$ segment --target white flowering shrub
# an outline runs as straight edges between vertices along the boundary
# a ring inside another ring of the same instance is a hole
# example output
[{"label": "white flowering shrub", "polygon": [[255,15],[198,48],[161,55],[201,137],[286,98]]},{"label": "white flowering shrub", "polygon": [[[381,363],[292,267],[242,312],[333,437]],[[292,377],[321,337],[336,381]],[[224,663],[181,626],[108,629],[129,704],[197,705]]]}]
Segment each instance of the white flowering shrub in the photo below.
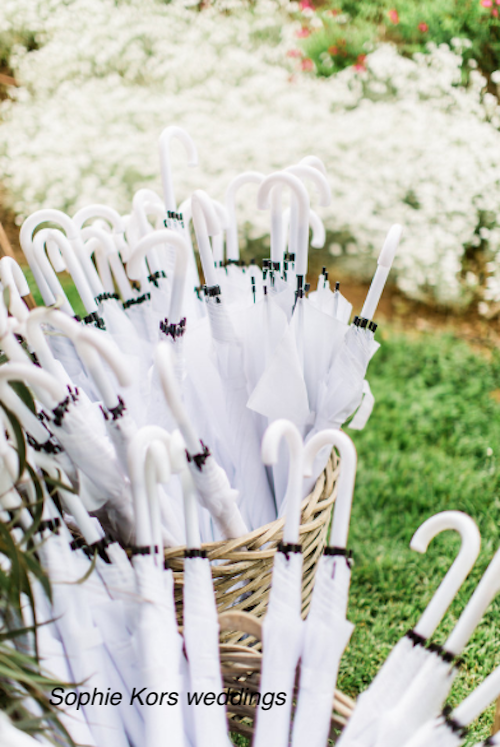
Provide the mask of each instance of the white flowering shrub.
[{"label": "white flowering shrub", "polygon": [[[500,204],[500,115],[497,99],[485,91],[485,80],[474,70],[468,90],[460,86],[460,48],[439,47],[412,59],[402,58],[392,46],[384,45],[366,56],[364,72],[350,68],[326,80],[300,69],[300,58],[293,56],[301,23],[290,18],[287,0],[260,0],[254,5],[228,0],[200,12],[182,2],[162,3],[154,0],[4,0],[0,12],[0,35],[15,40],[31,33],[40,48],[30,51],[17,41],[10,51],[10,62],[21,85],[0,107],[0,176],[20,221],[38,207],[51,206],[71,212],[91,201],[104,201],[127,213],[134,191],[146,185],[160,191],[157,139],[163,127],[173,123],[187,128],[199,148],[200,168],[188,170],[181,148],[172,147],[178,203],[198,187],[221,200],[231,177],[246,169],[269,171],[289,165],[309,153],[325,160],[334,197],[330,208],[317,208],[330,232],[341,237],[351,253],[377,254],[389,225],[398,221],[406,227],[396,265],[398,286],[412,297],[456,306],[479,300],[484,312],[500,301],[500,225],[496,225]],[[249,239],[268,233],[268,215],[258,212],[251,187],[240,192],[240,218]]]}]

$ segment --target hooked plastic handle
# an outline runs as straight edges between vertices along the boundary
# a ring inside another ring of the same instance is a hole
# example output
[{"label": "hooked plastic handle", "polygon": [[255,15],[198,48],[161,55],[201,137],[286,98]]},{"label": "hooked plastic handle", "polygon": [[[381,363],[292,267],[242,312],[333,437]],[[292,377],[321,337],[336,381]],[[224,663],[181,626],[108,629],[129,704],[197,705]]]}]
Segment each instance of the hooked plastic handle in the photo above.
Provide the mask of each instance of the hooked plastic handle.
[{"label": "hooked plastic handle", "polygon": [[340,456],[340,473],[331,532],[329,542],[329,546],[345,548],[347,544],[357,464],[357,453],[353,442],[343,431],[328,429],[319,432],[309,440],[304,449],[304,476],[310,477],[315,459],[319,451],[327,445],[336,447]]},{"label": "hooked plastic handle", "polygon": [[279,451],[282,440],[286,441],[289,452],[289,464],[287,488],[285,497],[286,505],[286,515],[283,536],[284,543],[297,544],[299,540],[299,532],[301,517],[300,509],[301,509],[303,471],[303,442],[298,428],[290,421],[283,419],[279,419],[270,424],[264,434],[261,450],[262,461],[266,465],[276,465],[279,458]]},{"label": "hooked plastic handle", "polygon": [[266,176],[263,173],[255,171],[247,171],[235,177],[229,184],[226,191],[225,200],[226,207],[229,217],[229,224],[227,228],[226,241],[226,259],[234,261],[240,258],[238,239],[238,232],[236,214],[236,195],[239,189],[246,184],[253,183],[260,185]]},{"label": "hooked plastic handle", "polygon": [[309,155],[301,159],[299,163],[308,165],[318,170],[326,176],[327,174],[327,170],[325,166],[323,161],[318,157],[313,155]]},{"label": "hooked plastic handle", "polygon": [[319,198],[319,204],[324,207],[328,207],[331,202],[331,188],[324,174],[319,170],[309,165],[302,163],[289,166],[284,170],[296,176],[302,180],[309,179],[315,185]]},{"label": "hooked plastic handle", "polygon": [[497,667],[458,707],[454,709],[451,715],[451,717],[463,726],[467,726],[479,716],[500,694],[500,667]]},{"label": "hooked plastic handle", "polygon": [[81,236],[84,241],[95,238],[96,242],[93,246],[93,251],[97,255],[98,265],[103,273],[101,279],[106,290],[110,292],[114,292],[113,276],[119,291],[124,300],[128,300],[134,297],[132,289],[124,268],[119,257],[116,242],[111,234],[99,227],[95,226],[88,226],[81,229]]},{"label": "hooked plastic handle", "polygon": [[103,204],[91,204],[82,208],[75,213],[72,220],[77,229],[80,230],[88,220],[100,218],[109,222],[113,229],[113,234],[123,235],[125,231],[125,224],[123,218],[115,209]]},{"label": "hooked plastic handle", "polygon": [[[61,233],[56,229],[42,229],[36,233],[32,243],[32,249],[39,271],[44,278],[47,292],[39,286],[39,289],[45,304],[49,306],[55,303],[56,299],[61,303],[60,307],[68,316],[73,317],[75,313],[67,297],[57,276],[56,272],[62,271],[66,270],[66,265],[60,251],[58,243],[53,238],[53,234]],[[49,255],[50,261],[45,252],[46,248]],[[49,242],[51,246],[49,254]]]},{"label": "hooked plastic handle", "polygon": [[36,283],[41,293],[43,298],[51,298],[50,304],[55,302],[55,301],[44,277],[40,270],[33,251],[33,234],[35,230],[41,223],[48,222],[55,223],[62,227],[68,238],[72,239],[77,237],[77,229],[71,218],[61,211],[53,209],[43,209],[34,212],[23,222],[20,233],[20,243],[34,277]]},{"label": "hooked plastic handle", "polygon": [[498,550],[490,563],[458,621],[453,631],[444,645],[445,649],[455,655],[460,655],[464,649],[487,608],[500,589],[500,550]]},{"label": "hooked plastic handle", "polygon": [[25,335],[28,342],[35,351],[41,365],[65,386],[72,385],[71,379],[62,365],[54,356],[49,346],[41,325],[47,323],[57,328],[74,342],[81,329],[81,325],[61,311],[42,307],[38,307],[31,312],[25,324]]},{"label": "hooked plastic handle", "polygon": [[421,553],[425,553],[432,539],[442,532],[448,530],[454,530],[460,534],[462,543],[457,557],[445,576],[415,628],[415,632],[427,639],[432,635],[476,562],[480,549],[481,538],[477,526],[471,517],[461,511],[445,511],[431,517],[423,523],[415,533],[410,543],[410,548]]},{"label": "hooked plastic handle", "polygon": [[136,522],[136,545],[141,546],[146,546],[154,544],[154,532],[151,522],[151,517],[146,480],[146,462],[149,449],[153,443],[161,443],[162,451],[155,447],[150,458],[154,461],[155,477],[162,482],[168,482],[171,474],[169,452],[170,434],[159,426],[145,426],[136,432],[129,444],[127,452],[127,460],[132,489]]},{"label": "hooked plastic handle", "polygon": [[174,369],[173,358],[175,354],[170,345],[166,342],[160,342],[156,348],[154,358],[160,381],[165,398],[183,437],[188,451],[192,455],[197,455],[200,451],[200,441],[183,405],[179,388]]},{"label": "hooked plastic handle", "polygon": [[[324,224],[319,215],[311,208],[309,212],[309,224],[312,231],[311,246],[315,248],[321,248],[324,246],[326,238],[326,232]],[[288,226],[290,218],[290,208],[287,208],[283,213],[283,233],[285,237],[287,234]],[[283,254],[286,248],[285,241],[283,241]]]},{"label": "hooked plastic handle", "polygon": [[142,273],[142,263],[147,252],[152,248],[160,244],[167,244],[176,248],[176,255],[169,313],[169,322],[174,323],[179,323],[181,316],[190,250],[188,243],[183,235],[170,229],[161,229],[147,235],[140,240],[133,250],[127,265],[127,272],[129,277],[134,280],[140,280]]},{"label": "hooked plastic handle", "polygon": [[65,387],[50,374],[39,367],[28,364],[20,363],[7,363],[0,366],[0,380],[5,381],[24,381],[33,386],[44,390],[53,401],[52,407],[54,407],[66,397],[67,391]]},{"label": "hooked plastic handle", "polygon": [[293,243],[296,250],[296,270],[298,275],[306,276],[307,271],[307,267],[309,232],[309,197],[306,189],[299,178],[290,173],[284,172],[277,172],[265,178],[259,188],[257,196],[257,202],[259,209],[263,210],[269,207],[269,199],[271,191],[275,186],[282,185],[288,186],[295,196],[297,204],[297,231]]},{"label": "hooked plastic handle", "polygon": [[[92,289],[90,283],[90,274],[85,272],[81,263],[85,256],[87,263],[92,266],[92,271],[95,275],[98,278],[97,273],[90,259],[83,246],[83,242],[80,236],[70,241],[67,236],[59,231],[53,231],[51,237],[57,244],[62,253],[67,268],[73,280],[86,311],[89,314],[97,311],[97,306],[94,297],[99,292],[103,291],[102,285],[98,279],[98,285]],[[75,250],[75,246],[81,244],[81,250]]]},{"label": "hooked plastic handle", "polygon": [[386,238],[377,262],[377,269],[375,273],[361,313],[361,318],[373,319],[392,265],[399,243],[402,232],[402,226],[398,224],[394,224],[389,231]]},{"label": "hooked plastic handle", "polygon": [[103,336],[99,331],[86,328],[80,328],[75,344],[78,354],[94,381],[105,405],[108,410],[115,408],[119,403],[118,395],[111,384],[107,373],[103,365],[102,360],[106,362],[113,372],[120,386],[127,387],[132,384],[132,377],[123,354],[117,346],[110,344],[110,340]]},{"label": "hooked plastic handle", "polygon": [[218,264],[222,262],[224,258],[224,232],[227,228],[229,223],[229,216],[226,207],[220,202],[213,199],[212,202],[218,217],[221,228],[221,232],[212,237],[212,250],[214,261],[214,263]]},{"label": "hooked plastic handle", "polygon": [[196,190],[191,197],[191,202],[192,218],[199,252],[202,264],[206,284],[210,287],[217,285],[217,276],[215,270],[213,254],[210,244],[209,237],[218,235],[221,231],[221,225],[215,208],[210,198],[207,193],[201,190]]},{"label": "hooked plastic handle", "polygon": [[175,193],[173,183],[169,149],[171,140],[176,139],[180,141],[184,147],[188,158],[188,165],[195,168],[198,164],[198,156],[195,144],[188,132],[182,128],[177,126],[169,126],[162,131],[159,140],[160,162],[161,176],[164,196],[165,208],[167,210],[176,211],[176,206]]},{"label": "hooked plastic handle", "polygon": [[9,311],[18,321],[23,322],[29,314],[29,310],[21,297],[29,295],[30,289],[23,272],[21,268],[14,258],[5,255],[0,261],[0,279],[4,287],[8,287],[10,291]]}]

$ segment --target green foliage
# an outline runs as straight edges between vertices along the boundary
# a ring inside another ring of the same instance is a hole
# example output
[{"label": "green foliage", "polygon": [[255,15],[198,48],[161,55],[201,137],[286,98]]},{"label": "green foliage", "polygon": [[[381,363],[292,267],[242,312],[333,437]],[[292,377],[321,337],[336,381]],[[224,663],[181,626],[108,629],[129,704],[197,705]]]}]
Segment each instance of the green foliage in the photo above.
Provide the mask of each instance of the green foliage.
[{"label": "green foliage", "polygon": [[[372,418],[364,432],[349,432],[356,444],[359,461],[349,543],[355,554],[349,616],[356,628],[342,664],[338,687],[353,697],[366,688],[393,645],[417,621],[456,554],[460,542],[454,532],[446,532],[435,539],[423,557],[409,549],[410,538],[423,521],[441,510],[458,509],[469,513],[478,524],[483,541],[479,561],[434,638],[443,643],[500,543],[500,405],[496,399],[500,386],[500,355],[488,357],[473,353],[466,344],[448,336],[422,336],[415,339],[390,333],[370,366],[370,382],[377,401]],[[467,648],[463,668],[449,700],[454,706],[500,663],[498,628],[500,624],[500,598],[493,602]],[[492,720],[492,709],[475,724],[466,744],[471,745],[488,735]]]},{"label": "green foliage", "polygon": [[482,71],[489,74],[500,68],[500,7],[496,0],[485,0],[487,8],[478,0],[328,0],[317,8],[315,15],[321,19],[322,27],[317,30],[311,29],[311,34],[303,40],[304,53],[313,60],[320,75],[328,76],[349,65],[356,64],[363,66],[363,57],[380,41],[391,41],[396,43],[403,55],[426,51],[428,42],[451,44],[454,39],[468,40],[471,44],[462,51],[464,59],[464,72],[468,71],[467,63],[472,59],[476,60]]}]

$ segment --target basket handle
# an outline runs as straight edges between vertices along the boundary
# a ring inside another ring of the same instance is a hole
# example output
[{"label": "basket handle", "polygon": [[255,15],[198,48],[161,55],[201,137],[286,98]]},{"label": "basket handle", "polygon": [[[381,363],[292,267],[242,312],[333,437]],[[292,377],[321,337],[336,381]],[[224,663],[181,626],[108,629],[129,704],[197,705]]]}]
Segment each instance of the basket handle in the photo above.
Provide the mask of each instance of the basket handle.
[{"label": "basket handle", "polygon": [[254,637],[259,640],[262,640],[262,622],[248,612],[236,611],[227,611],[222,613],[218,616],[220,632],[240,631]]}]

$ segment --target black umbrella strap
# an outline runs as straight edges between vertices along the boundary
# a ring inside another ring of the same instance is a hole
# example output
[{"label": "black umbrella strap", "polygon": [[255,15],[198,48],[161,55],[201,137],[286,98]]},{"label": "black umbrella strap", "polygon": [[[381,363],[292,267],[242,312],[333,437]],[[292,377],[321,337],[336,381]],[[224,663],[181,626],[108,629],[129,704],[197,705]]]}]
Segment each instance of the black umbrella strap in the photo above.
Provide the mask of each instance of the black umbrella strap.
[{"label": "black umbrella strap", "polygon": [[141,555],[147,555],[156,554],[160,551],[156,544],[153,549],[151,546],[135,546],[131,547],[130,552],[132,556]]},{"label": "black umbrella strap", "polygon": [[463,739],[468,733],[468,729],[455,719],[451,718],[452,708],[446,705],[442,712],[442,715],[446,723],[450,730],[458,736]]},{"label": "black umbrella strap", "polygon": [[81,537],[77,537],[79,538],[75,538],[70,544],[71,551],[75,551],[79,549],[83,549],[86,550],[87,546],[85,540]]},{"label": "black umbrella strap", "polygon": [[207,554],[205,550],[197,548],[189,548],[191,549],[186,549],[184,552],[184,558],[206,558]]},{"label": "black umbrella strap", "polygon": [[101,303],[106,300],[114,299],[115,300],[119,300],[119,296],[117,293],[103,292],[95,297],[95,299],[94,299],[96,303]]},{"label": "black umbrella strap", "polygon": [[71,397],[69,395],[52,410],[54,423],[58,426],[61,426],[64,416],[69,409],[71,401]]},{"label": "black umbrella strap", "polygon": [[[183,214],[172,211],[167,211],[167,218],[171,220],[178,221],[184,229],[184,223]],[[169,229],[169,226],[167,220],[164,220],[164,226]]]},{"label": "black umbrella strap", "polygon": [[176,323],[169,324],[167,318],[159,323],[159,328],[167,337],[170,336],[175,340],[175,339],[183,336],[186,330],[186,318],[182,318],[179,323],[175,324]]},{"label": "black umbrella strap", "polygon": [[100,540],[89,545],[88,546],[89,555],[92,557],[96,551],[102,560],[104,560],[107,564],[111,564],[111,561],[106,551],[107,547],[111,544],[111,540],[107,537],[100,538]]},{"label": "black umbrella strap", "polygon": [[324,549],[324,555],[329,556],[341,556],[346,558],[347,563],[350,568],[353,562],[353,555],[352,550],[343,547],[327,546]]},{"label": "black umbrella strap", "polygon": [[234,266],[245,267],[245,261],[241,259],[226,259],[223,263],[224,268],[225,267],[230,266]]},{"label": "black umbrella strap", "polygon": [[188,462],[194,462],[199,471],[201,471],[207,459],[211,454],[209,449],[200,439],[200,443],[202,447],[202,452],[194,455],[189,454],[186,449],[186,454]]},{"label": "black umbrella strap", "polygon": [[[115,421],[122,417],[127,408],[124,402],[120,396],[118,396],[118,404],[113,408],[109,408],[108,413],[112,416],[112,420]],[[105,417],[107,418],[105,413]]]},{"label": "black umbrella strap", "polygon": [[406,637],[416,646],[420,646],[425,647],[427,643],[427,639],[423,636],[417,633],[412,629],[406,633]]},{"label": "black umbrella strap", "polygon": [[28,443],[35,451],[40,452],[42,451],[49,454],[57,454],[62,452],[63,450],[62,446],[58,444],[53,436],[52,436],[45,442],[41,444],[33,438],[30,434],[26,434]]},{"label": "black umbrella strap", "polygon": [[295,260],[295,253],[284,252],[284,260],[288,262],[294,262]]},{"label": "black umbrella strap", "polygon": [[452,664],[457,667],[461,665],[462,661],[461,659],[457,659],[454,654],[450,652],[445,649],[439,644],[432,643],[428,646],[428,650],[432,652],[437,654],[444,662]]},{"label": "black umbrella strap", "polygon": [[147,280],[156,287],[158,288],[159,286],[159,282],[158,282],[160,278],[166,278],[166,274],[164,271],[160,270],[155,272],[148,276]]},{"label": "black umbrella strap", "polygon": [[92,325],[99,329],[106,330],[104,319],[99,316],[97,312],[92,312],[83,318],[83,323],[87,325]]},{"label": "black umbrella strap", "polygon": [[273,262],[275,261],[271,262],[271,266],[273,270],[278,271],[280,270],[280,262]]},{"label": "black umbrella strap", "polygon": [[59,534],[59,529],[61,525],[61,521],[59,517],[53,518],[55,519],[42,520],[38,526],[37,533],[41,533],[45,530],[49,530],[55,534]]},{"label": "black umbrella strap", "polygon": [[132,298],[122,303],[123,308],[126,309],[131,307],[135,305],[139,305],[151,299],[151,293],[146,293],[136,298]]},{"label": "black umbrella strap", "polygon": [[202,287],[204,291],[206,296],[212,297],[216,297],[220,296],[221,292],[221,287],[218,285],[210,286],[206,286],[206,285]]},{"label": "black umbrella strap", "polygon": [[375,322],[371,321],[370,322],[368,325],[368,329],[373,333],[375,333],[378,327],[378,326]]},{"label": "black umbrella strap", "polygon": [[302,554],[302,547],[300,544],[286,543],[280,541],[277,547],[277,551],[285,555],[286,559],[289,560],[289,554]]}]

